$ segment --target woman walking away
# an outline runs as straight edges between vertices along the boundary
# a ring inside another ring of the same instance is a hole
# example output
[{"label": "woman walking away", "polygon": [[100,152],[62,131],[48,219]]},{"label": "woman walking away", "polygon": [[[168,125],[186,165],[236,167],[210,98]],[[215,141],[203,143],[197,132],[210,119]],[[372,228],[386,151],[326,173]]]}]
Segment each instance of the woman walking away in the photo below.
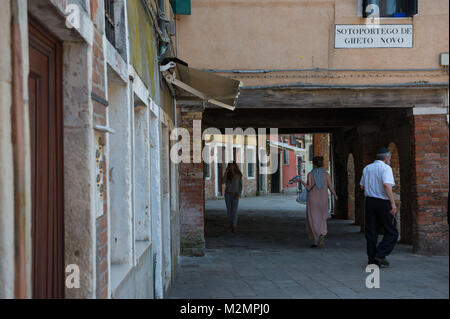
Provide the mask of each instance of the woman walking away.
[{"label": "woman walking away", "polygon": [[230,225],[230,229],[234,234],[236,231],[238,216],[237,212],[238,208],[239,200],[242,190],[242,174],[239,167],[236,163],[229,163],[225,173],[224,180],[226,185],[225,192],[225,199],[227,210],[227,214],[229,219]]},{"label": "woman walking away", "polygon": [[307,208],[306,220],[309,239],[313,241],[312,249],[319,247],[323,248],[325,243],[325,237],[327,234],[327,224],[329,205],[328,188],[334,196],[336,200],[339,200],[332,186],[330,176],[323,168],[323,157],[313,157],[313,163],[314,167],[313,171],[308,174],[307,183],[301,180],[300,181],[308,191]]}]

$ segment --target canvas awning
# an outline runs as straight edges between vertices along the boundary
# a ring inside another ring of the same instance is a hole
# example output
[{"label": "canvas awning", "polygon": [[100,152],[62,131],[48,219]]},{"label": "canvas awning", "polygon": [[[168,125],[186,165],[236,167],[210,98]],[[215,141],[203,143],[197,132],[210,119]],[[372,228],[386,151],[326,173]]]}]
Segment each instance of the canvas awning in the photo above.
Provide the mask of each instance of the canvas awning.
[{"label": "canvas awning", "polygon": [[306,153],[306,151],[307,150],[303,149],[289,145],[290,144],[275,141],[269,140],[268,140],[272,146],[274,146],[282,149],[286,149],[299,153]]},{"label": "canvas awning", "polygon": [[170,85],[174,85],[204,101],[231,110],[235,110],[236,101],[239,94],[239,89],[241,85],[241,82],[236,80],[230,79],[210,73],[189,67],[180,63],[171,61],[171,62],[161,66],[161,71],[165,79]]}]

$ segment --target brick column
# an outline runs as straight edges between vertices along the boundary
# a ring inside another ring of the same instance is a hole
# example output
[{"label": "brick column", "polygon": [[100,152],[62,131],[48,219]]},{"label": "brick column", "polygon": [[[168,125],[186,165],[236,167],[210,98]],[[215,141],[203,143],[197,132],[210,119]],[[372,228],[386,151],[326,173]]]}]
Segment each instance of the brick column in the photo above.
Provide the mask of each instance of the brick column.
[{"label": "brick column", "polygon": [[328,134],[320,133],[316,134],[314,134],[313,141],[313,149],[314,157],[318,156],[322,156],[324,159],[324,169],[327,170],[329,169],[330,160],[329,153],[329,138]]},{"label": "brick column", "polygon": [[179,196],[180,204],[180,218],[181,238],[180,242],[181,254],[187,256],[203,256],[205,247],[204,226],[205,207],[204,184],[204,177],[203,162],[199,163],[193,163],[193,153],[198,152],[203,143],[193,143],[194,131],[193,124],[195,120],[202,120],[202,112],[181,112],[180,121],[180,126],[189,130],[191,138],[190,142],[191,148],[191,163],[179,163],[180,192]]},{"label": "brick column", "polygon": [[411,120],[411,133],[412,187],[413,239],[413,252],[424,254],[438,254],[448,255],[449,230],[448,225],[447,206],[449,186],[448,153],[449,155],[448,125],[445,113],[431,115],[412,115]]},{"label": "brick column", "polygon": [[384,145],[379,144],[377,138],[379,135],[379,131],[377,127],[365,126],[360,126],[357,132],[358,135],[357,142],[354,148],[356,150],[354,159],[355,169],[355,182],[358,186],[355,189],[355,223],[360,226],[361,232],[365,232],[365,198],[364,191],[359,186],[363,170],[367,165],[375,161],[378,148]]}]

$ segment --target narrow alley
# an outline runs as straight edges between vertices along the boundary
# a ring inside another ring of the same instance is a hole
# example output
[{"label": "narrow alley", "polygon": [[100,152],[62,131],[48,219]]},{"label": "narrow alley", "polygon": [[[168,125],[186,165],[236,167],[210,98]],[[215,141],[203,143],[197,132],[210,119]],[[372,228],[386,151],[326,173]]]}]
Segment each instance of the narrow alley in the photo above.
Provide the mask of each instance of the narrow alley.
[{"label": "narrow alley", "polygon": [[354,226],[352,221],[330,219],[328,223],[328,233],[325,249],[311,249],[306,231],[305,218],[305,206],[298,204],[295,200],[296,195],[270,195],[272,196],[242,198],[240,205],[239,225],[237,234],[227,232],[226,212],[224,200],[214,200],[206,202],[206,221],[205,225],[206,249],[204,257],[183,257],[177,279],[168,298],[187,299],[287,299],[334,298],[357,299],[375,298],[386,299],[409,298],[448,298],[449,262],[447,257],[429,257],[412,254],[410,245],[399,244],[390,258],[391,268],[381,269],[380,289],[369,289],[364,285],[368,274],[364,272],[367,264],[365,252],[365,239],[358,226]]}]

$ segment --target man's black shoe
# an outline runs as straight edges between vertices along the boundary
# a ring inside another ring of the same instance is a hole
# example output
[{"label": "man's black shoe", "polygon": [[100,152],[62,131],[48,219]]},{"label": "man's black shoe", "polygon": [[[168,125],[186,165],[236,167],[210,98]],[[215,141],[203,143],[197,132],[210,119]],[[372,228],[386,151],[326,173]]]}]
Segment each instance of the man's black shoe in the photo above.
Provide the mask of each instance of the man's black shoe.
[{"label": "man's black shoe", "polygon": [[368,265],[376,265],[380,267],[380,263],[378,261],[374,260],[369,260],[368,263]]},{"label": "man's black shoe", "polygon": [[379,257],[375,257],[375,260],[377,264],[378,264],[380,268],[386,268],[390,266],[390,264],[386,259],[385,257],[381,258]]}]

